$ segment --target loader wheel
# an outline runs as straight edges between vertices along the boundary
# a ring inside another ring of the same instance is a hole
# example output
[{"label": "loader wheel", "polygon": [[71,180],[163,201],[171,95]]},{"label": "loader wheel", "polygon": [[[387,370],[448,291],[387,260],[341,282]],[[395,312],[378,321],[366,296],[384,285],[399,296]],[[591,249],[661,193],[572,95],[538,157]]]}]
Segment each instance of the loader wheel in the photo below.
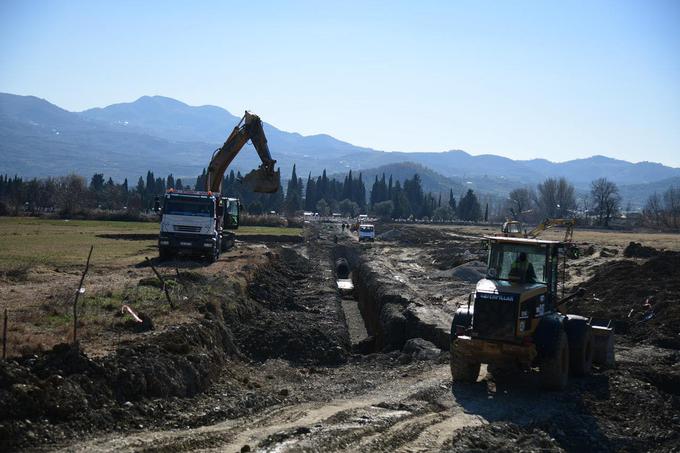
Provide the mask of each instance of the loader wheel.
[{"label": "loader wheel", "polygon": [[569,347],[566,332],[560,327],[556,347],[553,356],[546,358],[540,367],[541,383],[544,388],[551,390],[563,390],[567,385],[569,370]]},{"label": "loader wheel", "polygon": [[495,381],[504,381],[509,379],[513,377],[519,373],[520,369],[517,365],[513,364],[487,364],[487,372],[491,374]]},{"label": "loader wheel", "polygon": [[451,354],[450,365],[453,382],[461,382],[474,383],[479,376],[481,364],[479,363],[470,362],[455,354],[453,344],[451,350]]},{"label": "loader wheel", "polygon": [[162,261],[166,261],[171,259],[173,255],[171,251],[165,248],[160,248],[159,251],[159,259]]},{"label": "loader wheel", "polygon": [[570,370],[573,375],[578,376],[584,376],[590,374],[593,360],[594,348],[594,340],[591,327],[585,323],[582,328],[577,332],[573,332],[569,347]]}]

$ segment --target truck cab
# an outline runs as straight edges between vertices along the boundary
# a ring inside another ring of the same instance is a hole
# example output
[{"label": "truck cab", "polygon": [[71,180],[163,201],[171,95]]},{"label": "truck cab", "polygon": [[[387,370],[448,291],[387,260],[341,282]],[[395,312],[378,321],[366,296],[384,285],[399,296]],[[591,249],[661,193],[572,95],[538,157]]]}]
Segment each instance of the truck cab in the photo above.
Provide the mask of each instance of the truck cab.
[{"label": "truck cab", "polygon": [[233,244],[233,233],[225,232],[225,228],[232,230],[238,228],[240,206],[237,198],[222,198],[217,194],[211,192],[189,191],[176,191],[172,190],[165,194],[162,201],[160,232],[158,242],[160,259],[168,259],[178,254],[199,255],[205,256],[212,262],[219,257],[220,252],[225,250],[229,243]]}]

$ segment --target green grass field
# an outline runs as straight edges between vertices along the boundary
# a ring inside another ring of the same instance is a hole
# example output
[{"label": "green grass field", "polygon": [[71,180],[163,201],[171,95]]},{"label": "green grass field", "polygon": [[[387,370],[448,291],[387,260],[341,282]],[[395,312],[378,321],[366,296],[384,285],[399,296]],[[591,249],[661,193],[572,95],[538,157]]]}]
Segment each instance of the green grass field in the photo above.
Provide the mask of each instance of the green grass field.
[{"label": "green grass field", "polygon": [[252,235],[302,235],[302,228],[269,227],[259,226],[240,226],[236,232],[237,236],[240,234],[247,235],[245,234]]},{"label": "green grass field", "polygon": [[[148,237],[158,234],[159,223],[108,221],[63,220],[13,217],[0,217],[0,272],[4,273],[41,266],[50,267],[68,267],[76,265],[82,266],[87,256],[91,244],[95,247],[91,261],[99,267],[116,266],[138,261],[144,256],[154,256],[156,252],[156,240]],[[299,235],[303,231],[299,228],[249,227],[241,227],[236,234]],[[102,235],[116,236],[119,238],[102,237]]]}]

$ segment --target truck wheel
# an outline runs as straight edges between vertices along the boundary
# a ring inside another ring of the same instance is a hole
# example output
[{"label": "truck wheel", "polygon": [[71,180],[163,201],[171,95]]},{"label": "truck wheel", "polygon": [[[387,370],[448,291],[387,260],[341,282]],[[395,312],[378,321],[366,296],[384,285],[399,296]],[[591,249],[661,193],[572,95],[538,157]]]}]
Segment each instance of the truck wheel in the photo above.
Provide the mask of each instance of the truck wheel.
[{"label": "truck wheel", "polygon": [[578,331],[572,333],[569,343],[570,371],[574,376],[584,376],[590,374],[593,359],[594,349],[594,341],[591,326],[584,324]]},{"label": "truck wheel", "polygon": [[218,250],[214,250],[212,254],[208,256],[208,259],[210,263],[213,263],[217,261],[219,257],[219,252]]},{"label": "truck wheel", "polygon": [[540,367],[541,381],[543,387],[550,390],[563,390],[567,385],[569,370],[569,347],[566,332],[560,327],[556,347],[552,356],[546,358]]},{"label": "truck wheel", "polygon": [[160,248],[159,251],[159,259],[162,261],[170,260],[172,257],[172,252],[169,250],[165,248]]},{"label": "truck wheel", "polygon": [[455,349],[452,344],[451,353],[450,365],[453,382],[460,382],[475,383],[479,375],[481,364],[467,361],[455,353]]}]

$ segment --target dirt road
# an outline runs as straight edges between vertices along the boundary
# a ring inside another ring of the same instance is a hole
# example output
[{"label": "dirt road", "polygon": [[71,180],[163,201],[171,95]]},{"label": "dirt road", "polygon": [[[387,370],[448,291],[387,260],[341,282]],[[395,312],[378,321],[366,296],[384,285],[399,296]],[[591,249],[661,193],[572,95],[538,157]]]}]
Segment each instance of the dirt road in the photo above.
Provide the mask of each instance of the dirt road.
[{"label": "dirt road", "polygon": [[[453,433],[465,427],[479,427],[500,420],[510,420],[519,425],[542,423],[561,412],[573,410],[573,402],[569,397],[550,394],[535,395],[533,379],[514,381],[512,387],[500,388],[484,377],[478,384],[456,387],[452,393],[449,367],[444,364],[419,364],[411,367],[396,366],[404,371],[398,379],[382,380],[350,395],[327,395],[329,400],[304,402],[292,405],[279,405],[268,408],[254,415],[191,429],[146,431],[124,436],[110,435],[70,446],[62,451],[239,451],[243,448],[261,451],[402,451],[413,452],[445,449],[451,442]],[[545,444],[545,439],[536,434],[535,448]],[[349,365],[360,375],[365,371],[362,366]],[[558,451],[557,443],[551,446]]]}]

